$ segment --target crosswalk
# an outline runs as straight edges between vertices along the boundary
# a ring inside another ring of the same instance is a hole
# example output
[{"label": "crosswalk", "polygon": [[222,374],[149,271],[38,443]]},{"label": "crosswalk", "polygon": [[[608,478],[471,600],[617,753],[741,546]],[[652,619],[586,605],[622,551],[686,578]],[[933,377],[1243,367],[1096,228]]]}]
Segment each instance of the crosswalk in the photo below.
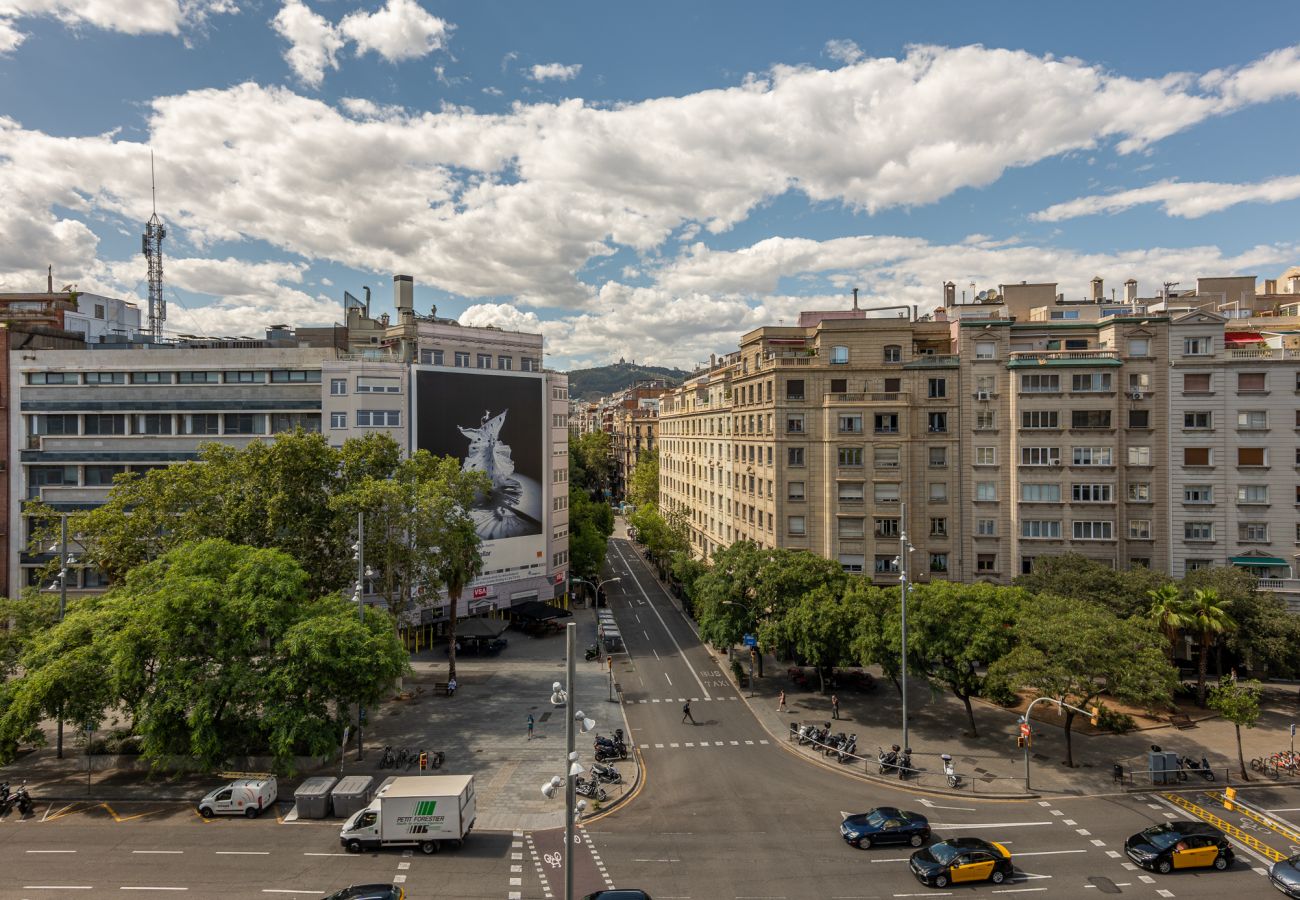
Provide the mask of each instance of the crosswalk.
[{"label": "crosswalk", "polygon": [[640,704],[655,703],[684,703],[688,701],[692,703],[709,702],[735,701],[740,699],[734,695],[729,697],[722,697],[700,698],[695,697],[687,698],[655,698],[647,699],[627,700],[628,703],[635,702]]},{"label": "crosswalk", "polygon": [[659,743],[643,742],[639,744],[639,749],[643,752],[652,749],[687,749],[724,748],[761,745],[770,745],[769,740],[765,739],[755,740],[699,741],[691,742],[667,742]]}]

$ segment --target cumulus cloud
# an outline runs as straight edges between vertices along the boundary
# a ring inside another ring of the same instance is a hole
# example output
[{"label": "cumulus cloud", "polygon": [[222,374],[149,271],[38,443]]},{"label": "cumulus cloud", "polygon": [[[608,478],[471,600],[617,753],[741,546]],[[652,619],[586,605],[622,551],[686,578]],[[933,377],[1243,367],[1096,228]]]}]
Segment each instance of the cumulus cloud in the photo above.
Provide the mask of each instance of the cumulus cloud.
[{"label": "cumulus cloud", "polygon": [[133,35],[148,34],[180,34],[182,29],[201,25],[212,15],[237,12],[235,0],[0,0],[0,54],[16,48],[25,37],[17,28],[16,21],[26,17],[49,16],[69,27],[91,27]]},{"label": "cumulus cloud", "polygon": [[476,304],[467,308],[461,315],[458,320],[461,325],[478,327],[487,326],[496,326],[507,330],[537,332],[541,326],[541,321],[535,312],[521,310],[511,304]]},{"label": "cumulus cloud", "polygon": [[344,44],[336,27],[298,0],[288,0],[272,21],[273,29],[290,44],[284,53],[285,60],[302,83],[310,87],[318,87],[323,80],[326,69],[338,69],[337,54]]},{"label": "cumulus cloud", "polygon": [[421,57],[443,47],[451,26],[445,21],[429,13],[413,0],[387,0],[386,6],[373,13],[355,12],[343,18],[339,25],[339,31],[346,38],[356,43],[358,55],[373,51],[391,63]]},{"label": "cumulus cloud", "polygon": [[19,31],[12,20],[0,17],[0,56],[16,49],[26,39],[27,35]]},{"label": "cumulus cloud", "polygon": [[1287,176],[1254,183],[1181,182],[1173,180],[1162,181],[1145,187],[1101,195],[1086,196],[1053,205],[1030,216],[1036,221],[1055,222],[1098,213],[1117,213],[1143,204],[1160,204],[1167,215],[1188,218],[1197,218],[1243,203],[1276,203],[1300,198],[1300,176]]},{"label": "cumulus cloud", "polygon": [[845,39],[831,39],[825,44],[824,53],[831,58],[843,63],[850,64],[857,63],[866,55],[853,40]]},{"label": "cumulus cloud", "polygon": [[551,80],[566,81],[571,80],[579,74],[582,68],[582,64],[573,64],[567,65],[559,63],[536,64],[530,68],[529,77],[535,81],[542,81]]}]

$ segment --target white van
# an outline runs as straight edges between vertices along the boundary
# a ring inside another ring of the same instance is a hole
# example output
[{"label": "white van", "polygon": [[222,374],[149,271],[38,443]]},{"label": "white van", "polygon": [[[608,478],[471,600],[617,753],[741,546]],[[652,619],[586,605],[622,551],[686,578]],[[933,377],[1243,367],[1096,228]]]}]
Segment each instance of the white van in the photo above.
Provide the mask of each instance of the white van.
[{"label": "white van", "polygon": [[274,803],[277,797],[277,783],[274,776],[262,776],[237,779],[205,795],[197,806],[199,814],[205,818],[221,815],[242,815],[253,819]]}]

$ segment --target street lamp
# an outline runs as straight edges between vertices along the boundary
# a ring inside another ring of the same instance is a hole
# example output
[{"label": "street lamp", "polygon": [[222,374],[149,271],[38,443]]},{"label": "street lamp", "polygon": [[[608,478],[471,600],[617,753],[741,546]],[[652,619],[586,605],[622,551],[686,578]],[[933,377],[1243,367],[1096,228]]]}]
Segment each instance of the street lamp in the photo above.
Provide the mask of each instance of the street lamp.
[{"label": "street lamp", "polygon": [[[754,695],[754,663],[758,648],[754,647],[746,647],[749,651],[749,696],[751,699]],[[749,616],[755,633],[757,630],[757,615],[749,606],[735,601],[729,601],[723,600],[720,605],[725,605],[738,607],[744,609]]]},{"label": "street lamp", "polygon": [[905,751],[909,748],[908,737],[908,714],[907,681],[908,656],[907,643],[907,610],[909,553],[915,549],[908,540],[906,521],[906,502],[900,504],[900,555],[894,559],[898,566],[901,592],[901,688],[902,710],[902,746]]},{"label": "street lamp", "polygon": [[[364,564],[364,513],[359,511],[357,515],[357,540],[352,546],[354,551],[353,558],[357,564],[357,575],[353,598],[357,602],[358,614],[358,621],[364,625],[364,587],[366,578],[374,576],[375,572]],[[363,760],[363,745],[362,726],[365,715],[364,707],[359,700],[357,708],[357,761]]]},{"label": "street lamp", "polygon": [[[62,622],[65,616],[67,599],[67,581],[70,567],[79,561],[68,552],[68,517],[65,512],[61,517],[60,544],[50,546],[48,552],[59,552],[60,568],[57,574],[57,584],[60,594],[58,621]],[[60,704],[57,720],[56,758],[63,759],[63,739],[64,723],[62,715],[62,702]],[[55,585],[51,584],[48,589],[53,590]]]},{"label": "street lamp", "polygon": [[[575,780],[583,771],[583,766],[578,760],[579,756],[575,749],[575,727],[585,733],[592,731],[598,723],[580,710],[565,716],[566,738],[565,776],[554,776],[541,787],[542,795],[549,799],[554,798],[563,784],[565,789],[564,882],[563,900],[573,900],[573,869],[572,858],[575,817],[580,815],[586,807],[586,801],[580,799],[575,802]],[[566,627],[566,686],[556,681],[552,686],[551,703],[556,706],[564,706],[568,704],[575,677],[575,623],[568,623]]]},{"label": "street lamp", "polygon": [[570,576],[572,581],[586,584],[593,588],[597,604],[599,596],[601,590],[605,584],[617,582],[621,582],[621,577],[617,576],[600,580],[594,586],[590,580],[574,576]]}]

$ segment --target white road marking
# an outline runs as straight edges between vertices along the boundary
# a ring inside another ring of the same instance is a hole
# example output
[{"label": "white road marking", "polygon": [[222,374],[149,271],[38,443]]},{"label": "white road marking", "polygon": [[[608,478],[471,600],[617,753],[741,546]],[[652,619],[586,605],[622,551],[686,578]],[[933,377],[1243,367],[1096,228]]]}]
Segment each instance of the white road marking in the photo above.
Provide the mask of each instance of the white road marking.
[{"label": "white road marking", "polygon": [[968,829],[981,828],[1014,827],[1042,826],[1056,824],[1051,820],[1045,821],[1003,822],[981,823],[931,823],[931,828],[964,828]]},{"label": "white road marking", "polygon": [[345,852],[325,853],[327,852],[304,852],[303,855],[311,857],[347,857],[353,855]]},{"label": "white road marking", "polygon": [[167,855],[183,854],[184,850],[133,850],[132,854],[146,854],[150,855],[159,854],[169,854]]},{"label": "white road marking", "polygon": [[23,890],[92,890],[94,886],[80,885],[24,885]]},{"label": "white road marking", "polygon": [[[650,609],[659,620],[665,632],[683,660],[687,659],[686,654],[676,640],[653,603],[650,603],[648,595],[638,578],[632,570],[622,552],[621,547],[615,545],[615,549],[621,559],[629,568],[629,573],[648,604]],[[707,699],[710,695],[692,666],[691,671],[701,689],[701,692]]]},{"label": "white road marking", "polygon": [[644,635],[647,642],[647,643],[651,642],[647,631],[643,630],[643,635]]},{"label": "white road marking", "polygon": [[1091,842],[1094,846],[1101,847],[1106,846],[1104,841],[1097,839],[1093,839]]},{"label": "white road marking", "polygon": [[1070,826],[1074,826],[1077,824],[1075,820],[1071,819],[1063,819],[1063,824]]},{"label": "white road marking", "polygon": [[1037,888],[1018,888],[994,890],[990,893],[999,894],[1006,893],[1029,892],[1040,892],[1048,890],[1044,887]]},{"label": "white road marking", "polygon": [[[1066,850],[1040,851],[1014,853],[1013,858],[1032,856],[1073,854],[1090,852],[1085,849],[1068,849]],[[1047,876],[1026,876],[1029,877],[1049,877]]]},{"label": "white road marking", "polygon": [[1078,828],[1077,827],[1076,831],[1079,835],[1087,837],[1091,835],[1091,833],[1088,829]]},{"label": "white road marking", "polygon": [[921,803],[928,808],[935,809],[940,809],[966,811],[976,811],[975,808],[956,807],[944,806],[939,805],[925,798],[918,798],[920,803]]},{"label": "white road marking", "polygon": [[652,648],[652,652],[653,652],[657,660],[661,659],[656,649]]},{"label": "white road marking", "polygon": [[1172,892],[1166,889],[1157,889],[1157,894],[1165,898],[1171,898],[1175,896]]},{"label": "white road marking", "polygon": [[33,850],[29,849],[24,852],[31,854],[52,854],[71,853],[75,853],[78,851],[71,849],[43,850]]},{"label": "white road marking", "polygon": [[118,890],[125,891],[188,891],[189,887],[155,886],[121,886]]},{"label": "white road marking", "polygon": [[1268,872],[1267,870],[1261,867],[1252,867],[1252,871],[1256,872],[1258,874],[1263,876],[1267,876]]},{"label": "white road marking", "polygon": [[1112,850],[1107,850],[1106,855],[1111,858],[1121,858],[1122,854],[1118,851]]},{"label": "white road marking", "polygon": [[666,672],[665,674],[664,672],[665,677],[668,681],[669,684],[672,685],[671,679]]},{"label": "white road marking", "polygon": [[670,746],[672,748],[678,748],[680,744],[676,743],[671,743]]},{"label": "white road marking", "polygon": [[269,855],[270,851],[215,851],[215,855]]},{"label": "white road marking", "polygon": [[1154,884],[1156,880],[1152,877],[1147,875],[1139,875],[1138,877],[1141,882],[1148,884]]},{"label": "white road marking", "polygon": [[319,895],[322,891],[303,889],[262,889],[262,893],[296,894],[315,894]]}]

